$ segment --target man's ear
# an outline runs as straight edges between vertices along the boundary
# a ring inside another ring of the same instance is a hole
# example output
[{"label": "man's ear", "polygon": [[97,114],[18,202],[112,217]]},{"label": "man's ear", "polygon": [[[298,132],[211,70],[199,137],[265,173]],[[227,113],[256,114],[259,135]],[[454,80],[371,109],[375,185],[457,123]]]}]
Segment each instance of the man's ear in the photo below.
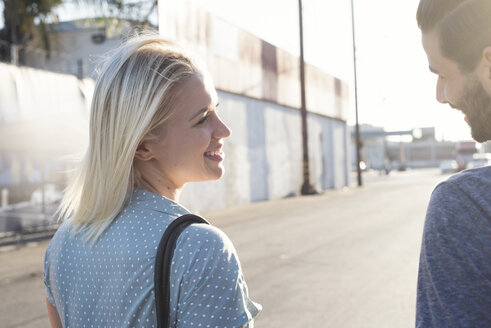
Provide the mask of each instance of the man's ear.
[{"label": "man's ear", "polygon": [[150,147],[149,146],[149,142],[147,141],[142,141],[138,146],[135,154],[135,158],[136,158],[143,161],[147,161],[153,158],[154,157]]},{"label": "man's ear", "polygon": [[477,71],[478,76],[482,83],[484,88],[489,92],[487,93],[491,93],[491,46],[488,46],[483,50],[481,60],[479,64],[478,65],[478,73]]},{"label": "man's ear", "polygon": [[482,59],[481,58],[482,64],[485,70],[487,70],[487,78],[490,79],[491,79],[491,46],[488,46],[483,50]]},{"label": "man's ear", "polygon": [[483,59],[487,64],[491,66],[491,46],[487,46],[489,47],[484,48],[483,53]]}]

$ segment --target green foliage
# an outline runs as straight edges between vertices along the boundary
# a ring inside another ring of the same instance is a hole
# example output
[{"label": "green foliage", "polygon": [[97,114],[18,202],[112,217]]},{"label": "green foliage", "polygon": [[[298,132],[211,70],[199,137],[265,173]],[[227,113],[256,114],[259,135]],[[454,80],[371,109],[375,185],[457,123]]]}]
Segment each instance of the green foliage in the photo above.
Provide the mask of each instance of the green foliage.
[{"label": "green foliage", "polygon": [[102,1],[90,0],[3,0],[4,6],[3,16],[4,18],[4,26],[0,33],[0,60],[6,61],[10,61],[10,49],[12,44],[23,46],[37,34],[49,57],[50,47],[50,43],[48,35],[48,23],[58,22],[53,10],[64,2],[71,2],[83,6],[89,6],[94,8],[97,17],[93,19],[104,22],[104,25],[113,25],[119,21],[131,21],[134,25],[149,26],[149,17],[157,6],[157,0],[106,0]]},{"label": "green foliage", "polygon": [[73,0],[81,6],[84,5],[88,5],[94,8],[98,12],[98,16],[102,18],[107,18],[131,21],[139,25],[148,25],[149,16],[157,6],[157,0],[107,0],[103,1],[91,0]]},{"label": "green foliage", "polygon": [[45,35],[47,31],[46,26],[47,21],[52,17],[52,12],[54,8],[62,3],[62,0],[3,0],[4,6],[3,16],[4,18],[4,27],[0,32],[0,39],[2,46],[0,49],[0,59],[5,60],[10,60],[10,47],[12,44],[23,45],[32,38],[36,22],[40,25],[41,37],[43,41],[45,48],[49,49],[48,39]]},{"label": "green foliage", "polygon": [[54,8],[62,3],[62,0],[3,0],[4,4],[4,10],[3,14],[4,18],[4,31],[2,39],[6,40],[10,43],[21,44],[26,42],[32,34],[34,26],[37,21],[41,24],[45,24],[47,19],[50,17]]}]

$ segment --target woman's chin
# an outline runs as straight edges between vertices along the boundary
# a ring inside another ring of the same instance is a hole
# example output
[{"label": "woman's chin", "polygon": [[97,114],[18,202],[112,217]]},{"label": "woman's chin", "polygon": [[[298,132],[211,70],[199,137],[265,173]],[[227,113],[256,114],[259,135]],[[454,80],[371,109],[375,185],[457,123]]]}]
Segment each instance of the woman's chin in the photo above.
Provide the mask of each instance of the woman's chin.
[{"label": "woman's chin", "polygon": [[206,173],[199,177],[193,178],[191,178],[184,183],[193,182],[200,182],[213,181],[218,180],[223,177],[225,171],[223,167],[217,167],[219,168],[215,168],[212,170],[208,170]]},{"label": "woman's chin", "polygon": [[217,169],[215,173],[214,171],[214,174],[210,176],[210,180],[218,180],[223,177],[225,170],[222,168],[221,167],[218,171]]},{"label": "woman's chin", "polygon": [[210,170],[208,174],[207,175],[207,180],[213,181],[214,180],[218,180],[223,177],[225,171],[222,165],[218,165],[220,166],[213,168],[213,170]]}]

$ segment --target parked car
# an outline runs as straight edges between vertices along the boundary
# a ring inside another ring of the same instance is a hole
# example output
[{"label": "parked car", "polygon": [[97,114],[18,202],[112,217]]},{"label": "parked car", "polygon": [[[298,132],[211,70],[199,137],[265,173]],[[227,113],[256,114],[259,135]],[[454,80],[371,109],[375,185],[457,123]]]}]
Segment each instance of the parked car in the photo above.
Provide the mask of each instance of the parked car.
[{"label": "parked car", "polygon": [[472,156],[472,159],[468,162],[466,167],[467,169],[474,168],[482,167],[486,166],[491,165],[491,154],[485,153],[477,153]]},{"label": "parked car", "polygon": [[454,160],[445,160],[440,163],[440,169],[442,174],[458,172],[458,165],[456,161]]}]

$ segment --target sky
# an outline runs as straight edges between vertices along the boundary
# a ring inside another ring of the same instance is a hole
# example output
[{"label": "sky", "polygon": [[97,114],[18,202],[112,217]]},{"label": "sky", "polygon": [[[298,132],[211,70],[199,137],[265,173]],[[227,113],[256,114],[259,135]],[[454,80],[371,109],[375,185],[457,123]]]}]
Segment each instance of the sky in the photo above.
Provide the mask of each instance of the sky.
[{"label": "sky", "polygon": [[[354,0],[359,122],[384,127],[387,131],[406,130],[414,128],[435,126],[438,140],[470,140],[470,132],[462,114],[446,105],[438,104],[435,99],[436,76],[429,72],[427,60],[420,41],[420,32],[416,25],[415,14],[419,0],[396,1],[392,0]],[[303,0],[304,38],[304,51],[306,61],[349,83],[353,98],[348,123],[355,124],[353,50],[351,16],[351,5],[349,0]],[[202,7],[221,18],[295,55],[299,55],[298,0],[186,0]],[[71,19],[90,14],[90,10],[77,9],[62,7],[58,12],[61,20]]]}]

